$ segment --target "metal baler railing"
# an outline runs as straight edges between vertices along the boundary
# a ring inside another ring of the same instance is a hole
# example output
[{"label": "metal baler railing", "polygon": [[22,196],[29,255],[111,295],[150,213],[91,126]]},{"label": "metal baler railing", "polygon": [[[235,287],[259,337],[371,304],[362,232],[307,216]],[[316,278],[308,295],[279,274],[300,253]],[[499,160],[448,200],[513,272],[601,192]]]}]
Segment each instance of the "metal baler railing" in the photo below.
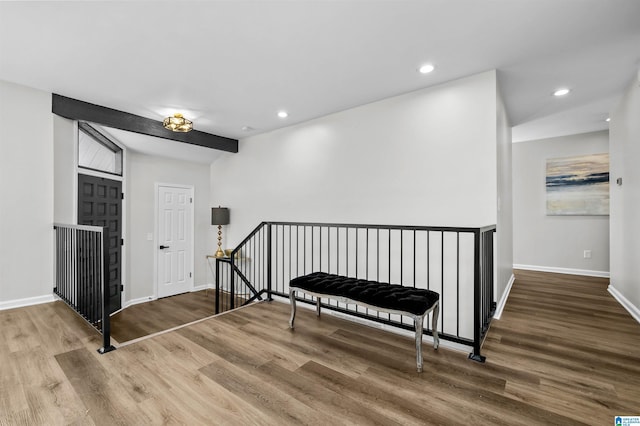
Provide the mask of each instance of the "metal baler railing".
[{"label": "metal baler railing", "polygon": [[[216,312],[234,308],[266,296],[270,300],[273,296],[288,297],[288,284],[291,279],[311,272],[320,271],[376,281],[430,289],[440,293],[441,305],[439,332],[443,339],[473,347],[470,359],[485,361],[480,353],[481,345],[495,309],[493,259],[493,240],[496,226],[478,228],[312,223],[280,222],[262,222],[233,251],[230,257],[217,261],[216,288],[217,294],[227,294],[219,299]],[[330,301],[322,304],[325,308],[413,331],[413,322],[408,318]],[[304,296],[299,301],[316,304],[314,297]]]},{"label": "metal baler railing", "polygon": [[108,267],[109,263],[108,240],[108,228],[103,227],[61,224],[55,223],[54,228],[55,259],[54,264],[54,293],[98,331],[103,335],[103,346],[97,351],[104,353],[115,350],[110,341],[110,300],[108,292]]}]

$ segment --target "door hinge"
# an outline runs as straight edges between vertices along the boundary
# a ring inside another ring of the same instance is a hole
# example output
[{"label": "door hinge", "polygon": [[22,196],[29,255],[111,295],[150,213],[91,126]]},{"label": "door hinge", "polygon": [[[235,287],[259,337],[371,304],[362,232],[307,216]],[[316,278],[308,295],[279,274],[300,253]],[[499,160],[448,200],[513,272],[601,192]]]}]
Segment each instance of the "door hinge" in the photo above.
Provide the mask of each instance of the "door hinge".
[{"label": "door hinge", "polygon": [[192,273],[190,271],[189,275],[191,279],[192,276]]},{"label": "door hinge", "polygon": [[124,193],[121,193],[121,199],[124,200],[125,196],[124,197]]},{"label": "door hinge", "polygon": [[124,244],[124,239],[121,239],[121,246],[125,245]]},{"label": "door hinge", "polygon": [[124,291],[124,286],[122,285],[120,285],[120,290],[121,292]]},{"label": "door hinge", "polygon": [[193,199],[194,198],[190,197],[190,203],[193,203]]}]

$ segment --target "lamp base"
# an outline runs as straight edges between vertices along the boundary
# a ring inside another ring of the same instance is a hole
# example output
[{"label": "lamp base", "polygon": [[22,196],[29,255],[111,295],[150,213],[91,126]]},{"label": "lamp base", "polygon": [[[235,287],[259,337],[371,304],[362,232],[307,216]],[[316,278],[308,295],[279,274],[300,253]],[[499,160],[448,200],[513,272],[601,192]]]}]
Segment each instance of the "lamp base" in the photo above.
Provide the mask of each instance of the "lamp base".
[{"label": "lamp base", "polygon": [[221,249],[222,243],[222,226],[218,224],[218,238],[217,245],[218,247],[216,252],[214,256],[217,258],[221,258],[225,256],[223,250]]}]

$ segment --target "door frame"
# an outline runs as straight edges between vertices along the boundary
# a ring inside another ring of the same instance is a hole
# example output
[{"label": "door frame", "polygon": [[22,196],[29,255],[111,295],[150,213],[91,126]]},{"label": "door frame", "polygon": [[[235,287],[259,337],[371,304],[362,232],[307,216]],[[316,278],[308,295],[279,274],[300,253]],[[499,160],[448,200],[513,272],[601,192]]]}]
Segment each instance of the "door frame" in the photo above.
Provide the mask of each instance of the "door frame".
[{"label": "door frame", "polygon": [[159,228],[159,216],[158,212],[159,194],[160,187],[167,187],[185,189],[189,189],[189,195],[192,199],[191,218],[191,226],[189,230],[191,241],[191,258],[190,267],[191,273],[189,289],[190,292],[194,292],[195,272],[195,205],[196,201],[195,196],[195,187],[192,185],[188,185],[171,183],[155,182],[154,187],[154,265],[153,278],[154,276],[153,300],[158,299],[159,291],[158,267],[160,250],[158,248],[160,243],[159,238],[160,231]]},{"label": "door frame", "polygon": [[[129,305],[126,301],[125,293],[130,291],[127,281],[128,273],[128,264],[127,260],[128,256],[127,213],[128,188],[127,183],[127,148],[123,145],[115,138],[111,137],[111,141],[122,150],[122,176],[79,167],[79,128],[78,121],[74,119],[73,124],[74,128],[73,133],[74,176],[73,183],[73,223],[78,224],[78,199],[79,195],[78,180],[78,175],[80,174],[109,179],[122,182],[122,193],[124,197],[121,206],[122,209],[121,238],[125,241],[121,248],[121,284],[125,290],[121,292],[121,309],[111,314],[113,316]],[[106,131],[109,129],[100,129]]]}]

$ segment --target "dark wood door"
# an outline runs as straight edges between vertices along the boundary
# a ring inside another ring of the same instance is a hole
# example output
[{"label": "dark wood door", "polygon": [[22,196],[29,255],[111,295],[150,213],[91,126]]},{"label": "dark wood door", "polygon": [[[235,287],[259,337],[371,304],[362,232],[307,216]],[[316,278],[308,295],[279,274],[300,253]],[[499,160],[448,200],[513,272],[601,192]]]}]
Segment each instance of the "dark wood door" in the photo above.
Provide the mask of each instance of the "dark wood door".
[{"label": "dark wood door", "polygon": [[121,308],[122,263],[121,257],[122,225],[122,182],[98,177],[78,174],[78,224],[96,226],[107,227],[109,231],[109,245],[108,283],[110,298],[110,314]]}]

